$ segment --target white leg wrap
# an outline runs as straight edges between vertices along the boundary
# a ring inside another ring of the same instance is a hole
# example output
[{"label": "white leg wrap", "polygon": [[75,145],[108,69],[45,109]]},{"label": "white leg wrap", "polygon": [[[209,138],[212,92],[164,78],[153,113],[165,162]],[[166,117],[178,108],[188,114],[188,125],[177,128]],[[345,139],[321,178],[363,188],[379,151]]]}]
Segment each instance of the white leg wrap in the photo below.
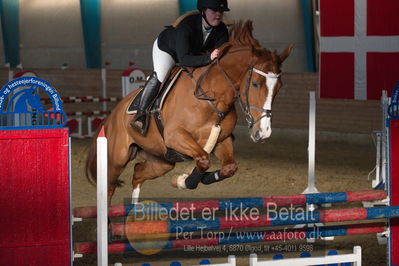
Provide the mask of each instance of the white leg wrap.
[{"label": "white leg wrap", "polygon": [[136,187],[138,188],[133,189],[132,196],[132,204],[134,204],[138,203],[140,191],[140,186]]},{"label": "white leg wrap", "polygon": [[217,141],[220,134],[221,128],[220,126],[213,126],[209,137],[203,149],[209,154],[210,153],[211,153],[215,146]]},{"label": "white leg wrap", "polygon": [[218,172],[215,172],[214,175],[216,181],[219,180],[220,176],[219,178]]},{"label": "white leg wrap", "polygon": [[185,181],[189,175],[187,174],[183,174],[177,177],[177,187],[180,189],[185,189],[187,188],[185,182]]}]

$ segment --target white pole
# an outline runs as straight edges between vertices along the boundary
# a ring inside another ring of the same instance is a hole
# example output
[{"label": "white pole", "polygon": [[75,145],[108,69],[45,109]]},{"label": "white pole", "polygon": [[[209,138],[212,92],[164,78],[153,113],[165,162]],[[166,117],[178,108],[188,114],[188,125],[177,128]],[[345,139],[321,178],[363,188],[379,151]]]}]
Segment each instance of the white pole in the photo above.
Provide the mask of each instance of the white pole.
[{"label": "white pole", "polygon": [[107,202],[107,138],[105,137],[104,126],[101,130],[97,139],[97,261],[97,266],[108,266],[108,217],[107,209],[108,211]]},{"label": "white pole", "polygon": [[386,123],[386,122],[388,118],[388,110],[389,100],[388,95],[386,90],[383,90],[382,95],[382,113],[383,111],[382,118],[382,139],[381,146],[382,144],[381,155],[381,177],[382,181],[384,184],[384,189],[386,190],[388,189],[387,178],[387,157],[388,133],[389,135],[388,130]]},{"label": "white pole", "polygon": [[[308,187],[304,190],[302,194],[319,193],[316,187],[315,182],[315,149],[316,127],[316,104],[315,91],[311,91],[309,94],[309,126],[308,149]],[[307,211],[313,211],[316,209],[316,205],[312,204],[307,204]],[[315,224],[308,224],[307,227],[323,226],[322,222]],[[315,242],[315,238],[308,238],[307,241],[309,244]],[[302,228],[307,225],[296,225],[295,228]],[[334,237],[327,237],[323,240],[333,240]],[[326,204],[322,206],[331,206]]]},{"label": "white pole", "polygon": [[316,104],[315,93],[316,92],[313,91],[309,92],[309,129],[308,152],[308,186],[304,192],[303,191],[304,194],[313,193],[319,193],[319,192],[316,187],[315,182],[315,141],[316,119]]},{"label": "white pole", "polygon": [[8,74],[8,81],[9,81],[13,80],[14,72],[13,70],[9,69]]},{"label": "white pole", "polygon": [[380,185],[381,181],[381,165],[382,161],[381,158],[382,140],[382,133],[378,132],[375,133],[376,141],[376,165],[375,170],[376,176],[375,180],[372,181],[372,188],[375,189]]},{"label": "white pole", "polygon": [[11,81],[13,79],[14,73],[14,72],[11,68],[11,67],[10,63],[6,63],[5,65],[8,69],[8,81]]}]

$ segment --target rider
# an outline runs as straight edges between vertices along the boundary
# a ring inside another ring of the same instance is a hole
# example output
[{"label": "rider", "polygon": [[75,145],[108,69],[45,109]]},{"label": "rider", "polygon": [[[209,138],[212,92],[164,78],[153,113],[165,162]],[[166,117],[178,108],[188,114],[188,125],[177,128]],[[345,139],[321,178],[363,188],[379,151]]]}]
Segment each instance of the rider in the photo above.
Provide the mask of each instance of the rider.
[{"label": "rider", "polygon": [[164,82],[170,69],[177,63],[183,66],[192,67],[199,67],[209,64],[220,55],[219,47],[224,43],[228,41],[228,31],[226,25],[222,22],[223,16],[223,12],[229,11],[227,0],[197,0],[197,7],[200,12],[186,16],[176,27],[170,26],[163,30],[155,41],[153,47],[153,59],[154,71],[150,76],[144,88],[135,118],[131,123],[132,127],[143,135],[147,132],[149,119],[148,108],[158,93],[159,88],[162,82]]}]

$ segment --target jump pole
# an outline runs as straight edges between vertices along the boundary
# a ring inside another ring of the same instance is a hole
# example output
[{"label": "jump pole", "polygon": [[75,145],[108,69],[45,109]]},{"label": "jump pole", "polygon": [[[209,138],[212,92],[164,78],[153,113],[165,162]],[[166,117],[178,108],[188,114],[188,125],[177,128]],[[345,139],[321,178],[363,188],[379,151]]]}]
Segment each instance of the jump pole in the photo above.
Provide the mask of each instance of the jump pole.
[{"label": "jump pole", "polygon": [[[387,193],[382,190],[367,190],[363,191],[343,192],[290,195],[244,198],[231,198],[212,200],[177,201],[176,202],[158,203],[148,204],[144,203],[109,206],[108,213],[108,217],[120,217],[139,214],[144,212],[147,213],[153,213],[161,211],[174,211],[178,212],[189,209],[198,212],[202,211],[206,208],[215,211],[223,211],[230,208],[267,208],[268,206],[275,205],[279,207],[292,206],[302,206],[312,204],[345,203],[350,202],[358,202],[380,200],[387,198]],[[93,218],[97,217],[97,206],[90,206],[88,207],[78,207],[74,209],[73,214],[75,218]]]},{"label": "jump pole", "polygon": [[216,230],[227,230],[247,228],[253,228],[294,225],[299,224],[313,224],[318,223],[341,222],[366,220],[399,218],[399,206],[345,209],[304,212],[295,212],[282,216],[273,211],[267,214],[224,217],[216,218],[212,220],[207,219],[175,220],[139,221],[124,223],[116,223],[112,224],[112,234],[116,236],[152,234],[158,234],[182,232],[207,231]]},{"label": "jump pole", "polygon": [[[150,250],[156,247],[162,247],[162,249],[168,249],[183,248],[187,246],[209,246],[235,244],[255,243],[259,243],[279,241],[286,241],[303,240],[309,238],[313,238],[333,236],[341,236],[379,233],[385,231],[386,223],[368,223],[364,224],[358,224],[331,226],[317,228],[293,229],[284,229],[261,231],[251,231],[252,235],[245,235],[240,232],[235,232],[222,234],[212,237],[188,239],[154,239],[150,241],[146,240],[145,245],[139,246],[140,250]],[[133,242],[133,246],[126,240],[108,244],[108,250],[111,253],[126,252],[136,251]],[[74,244],[74,252],[81,254],[96,254],[96,242],[81,242]]]},{"label": "jump pole", "polygon": [[315,193],[319,193],[319,192],[316,187],[315,182],[315,139],[316,119],[315,115],[316,111],[316,104],[315,93],[316,92],[313,91],[309,92],[309,129],[308,152],[308,186],[303,193],[304,194]]},{"label": "jump pole", "polygon": [[107,139],[105,136],[104,127],[102,127],[97,139],[97,214],[98,212],[97,223],[97,265],[100,266],[108,266],[108,232],[107,234],[108,226],[108,214],[107,210],[108,206],[107,199],[108,199],[107,186],[107,172],[108,174],[107,165]]},{"label": "jump pole", "polygon": [[374,180],[372,180],[372,189],[383,189],[387,190],[387,184],[386,180],[387,176],[387,170],[386,172],[387,166],[387,148],[388,144],[387,141],[389,126],[387,125],[388,113],[389,99],[387,95],[387,91],[383,89],[381,99],[381,114],[382,120],[381,131],[374,132],[376,139],[376,164],[375,173],[376,175]]},{"label": "jump pole", "polygon": [[[308,185],[306,189],[301,193],[306,194],[315,193],[319,193],[316,187],[315,182],[315,162],[316,128],[316,102],[315,91],[309,91],[309,121],[308,152]],[[294,227],[299,228],[305,226],[312,227],[316,226],[321,227],[324,225],[320,223],[315,224],[301,225],[297,225]],[[307,208],[310,212],[316,209],[315,204],[307,204]],[[315,242],[315,239],[308,239],[307,242],[311,243]],[[328,203],[323,205],[326,207],[330,207],[332,205]],[[324,240],[333,240],[333,237],[329,237]]]}]

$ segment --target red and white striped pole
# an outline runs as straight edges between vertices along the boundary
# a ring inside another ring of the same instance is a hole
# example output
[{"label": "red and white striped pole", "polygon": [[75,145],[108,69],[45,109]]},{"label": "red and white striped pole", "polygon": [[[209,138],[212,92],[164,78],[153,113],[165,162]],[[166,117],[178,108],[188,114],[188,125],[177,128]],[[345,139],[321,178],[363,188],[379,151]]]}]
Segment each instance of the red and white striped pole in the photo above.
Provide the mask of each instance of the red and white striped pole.
[{"label": "red and white striped pole", "polygon": [[105,131],[103,126],[97,138],[97,255],[97,266],[108,266],[108,221],[107,190],[107,139],[105,136]]}]

